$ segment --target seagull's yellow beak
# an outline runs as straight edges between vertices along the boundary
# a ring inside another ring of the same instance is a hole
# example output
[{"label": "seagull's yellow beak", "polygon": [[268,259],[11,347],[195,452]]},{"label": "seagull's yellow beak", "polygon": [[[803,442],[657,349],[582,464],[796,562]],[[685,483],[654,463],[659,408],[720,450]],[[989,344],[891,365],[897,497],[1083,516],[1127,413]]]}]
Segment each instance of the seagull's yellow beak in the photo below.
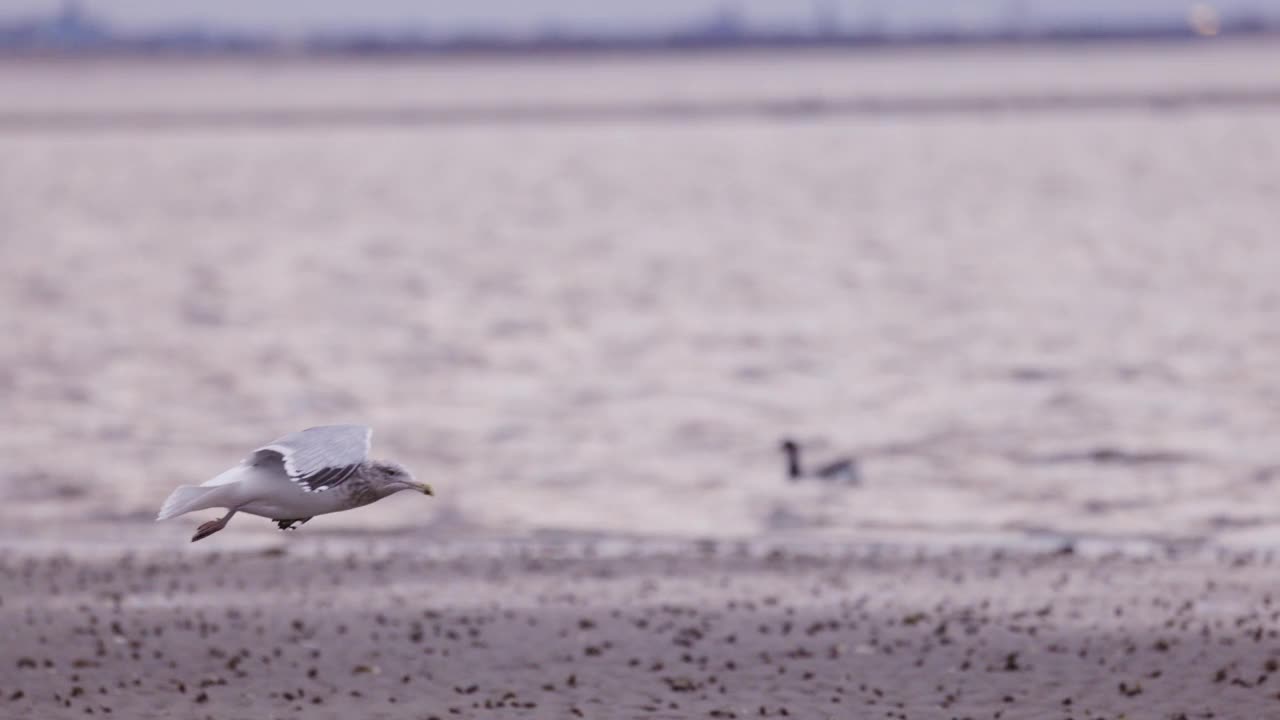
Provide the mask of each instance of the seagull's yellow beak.
[{"label": "seagull's yellow beak", "polygon": [[432,488],[429,484],[424,483],[420,483],[418,486],[422,493],[429,496],[434,496],[434,492]]}]

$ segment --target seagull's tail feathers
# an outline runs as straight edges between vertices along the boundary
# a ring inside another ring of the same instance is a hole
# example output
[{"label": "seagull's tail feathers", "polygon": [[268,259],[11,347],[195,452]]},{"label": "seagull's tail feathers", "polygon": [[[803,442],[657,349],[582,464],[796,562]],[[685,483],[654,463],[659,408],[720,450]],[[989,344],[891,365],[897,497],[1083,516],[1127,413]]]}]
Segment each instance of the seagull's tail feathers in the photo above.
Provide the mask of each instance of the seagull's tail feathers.
[{"label": "seagull's tail feathers", "polygon": [[219,498],[221,487],[195,486],[184,486],[179,487],[172,492],[165,501],[157,517],[158,522],[190,512],[221,506]]}]

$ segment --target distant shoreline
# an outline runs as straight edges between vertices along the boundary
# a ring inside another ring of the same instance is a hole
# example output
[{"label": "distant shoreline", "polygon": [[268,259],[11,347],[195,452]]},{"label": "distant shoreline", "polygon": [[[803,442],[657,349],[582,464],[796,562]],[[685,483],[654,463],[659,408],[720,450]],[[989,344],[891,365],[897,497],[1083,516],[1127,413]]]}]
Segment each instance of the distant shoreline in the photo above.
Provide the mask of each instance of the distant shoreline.
[{"label": "distant shoreline", "polygon": [[1032,47],[1036,48],[1135,45],[1181,45],[1197,43],[1280,40],[1280,28],[1260,23],[1226,27],[1212,35],[1204,35],[1184,26],[1110,30],[1076,29],[1037,33],[993,33],[843,34],[832,35],[776,34],[724,36],[645,36],[614,38],[591,37],[536,38],[472,37],[433,39],[412,36],[402,39],[375,36],[314,37],[293,41],[273,37],[249,38],[223,43],[212,41],[190,42],[145,36],[112,37],[82,44],[32,44],[0,42],[0,62],[13,59],[242,58],[258,59],[511,58],[684,55],[767,52],[832,52],[868,53],[910,50]]}]

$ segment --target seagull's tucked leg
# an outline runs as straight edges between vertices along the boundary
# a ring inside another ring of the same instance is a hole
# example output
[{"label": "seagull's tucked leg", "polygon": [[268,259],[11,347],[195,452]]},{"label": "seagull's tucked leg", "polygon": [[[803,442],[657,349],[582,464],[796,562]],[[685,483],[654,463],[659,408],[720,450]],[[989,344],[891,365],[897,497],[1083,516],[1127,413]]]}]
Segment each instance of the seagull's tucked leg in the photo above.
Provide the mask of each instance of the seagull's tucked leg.
[{"label": "seagull's tucked leg", "polygon": [[236,510],[230,510],[226,515],[216,520],[210,521],[199,526],[191,541],[194,542],[205,538],[223,529],[232,517],[236,514]]},{"label": "seagull's tucked leg", "polygon": [[309,521],[311,517],[295,519],[272,519],[276,523],[281,530],[287,530],[294,529],[295,524],[299,526]]}]

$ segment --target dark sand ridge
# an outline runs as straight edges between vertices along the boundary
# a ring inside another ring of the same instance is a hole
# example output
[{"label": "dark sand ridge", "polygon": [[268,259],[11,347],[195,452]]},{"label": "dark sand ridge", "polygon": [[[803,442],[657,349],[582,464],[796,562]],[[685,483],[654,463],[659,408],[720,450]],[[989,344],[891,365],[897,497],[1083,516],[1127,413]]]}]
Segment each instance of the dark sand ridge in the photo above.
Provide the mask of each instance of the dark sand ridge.
[{"label": "dark sand ridge", "polygon": [[95,559],[7,552],[0,556],[0,717],[301,717],[314,718],[543,717],[1258,718],[1280,709],[1280,664],[1269,556],[1190,553],[1145,558],[964,550],[928,555],[882,548],[822,556],[784,549],[760,554],[711,547],[605,558],[526,547],[488,557],[432,558],[428,550],[366,552],[354,543],[350,551],[100,553]]},{"label": "dark sand ridge", "polygon": [[611,122],[682,122],[736,119],[812,119],[847,116],[933,116],[1005,113],[1043,113],[1121,111],[1185,111],[1221,108],[1270,108],[1280,105],[1280,87],[1267,87],[1256,89],[1212,90],[1137,93],[1133,92],[932,97],[896,96],[826,98],[797,96],[778,100],[701,103],[695,102],[550,106],[497,105],[488,107],[406,106],[354,110],[350,108],[112,112],[0,112],[0,132],[86,132],[136,130],[145,132],[248,128],[271,129],[506,125],[519,124],[573,124]]}]

